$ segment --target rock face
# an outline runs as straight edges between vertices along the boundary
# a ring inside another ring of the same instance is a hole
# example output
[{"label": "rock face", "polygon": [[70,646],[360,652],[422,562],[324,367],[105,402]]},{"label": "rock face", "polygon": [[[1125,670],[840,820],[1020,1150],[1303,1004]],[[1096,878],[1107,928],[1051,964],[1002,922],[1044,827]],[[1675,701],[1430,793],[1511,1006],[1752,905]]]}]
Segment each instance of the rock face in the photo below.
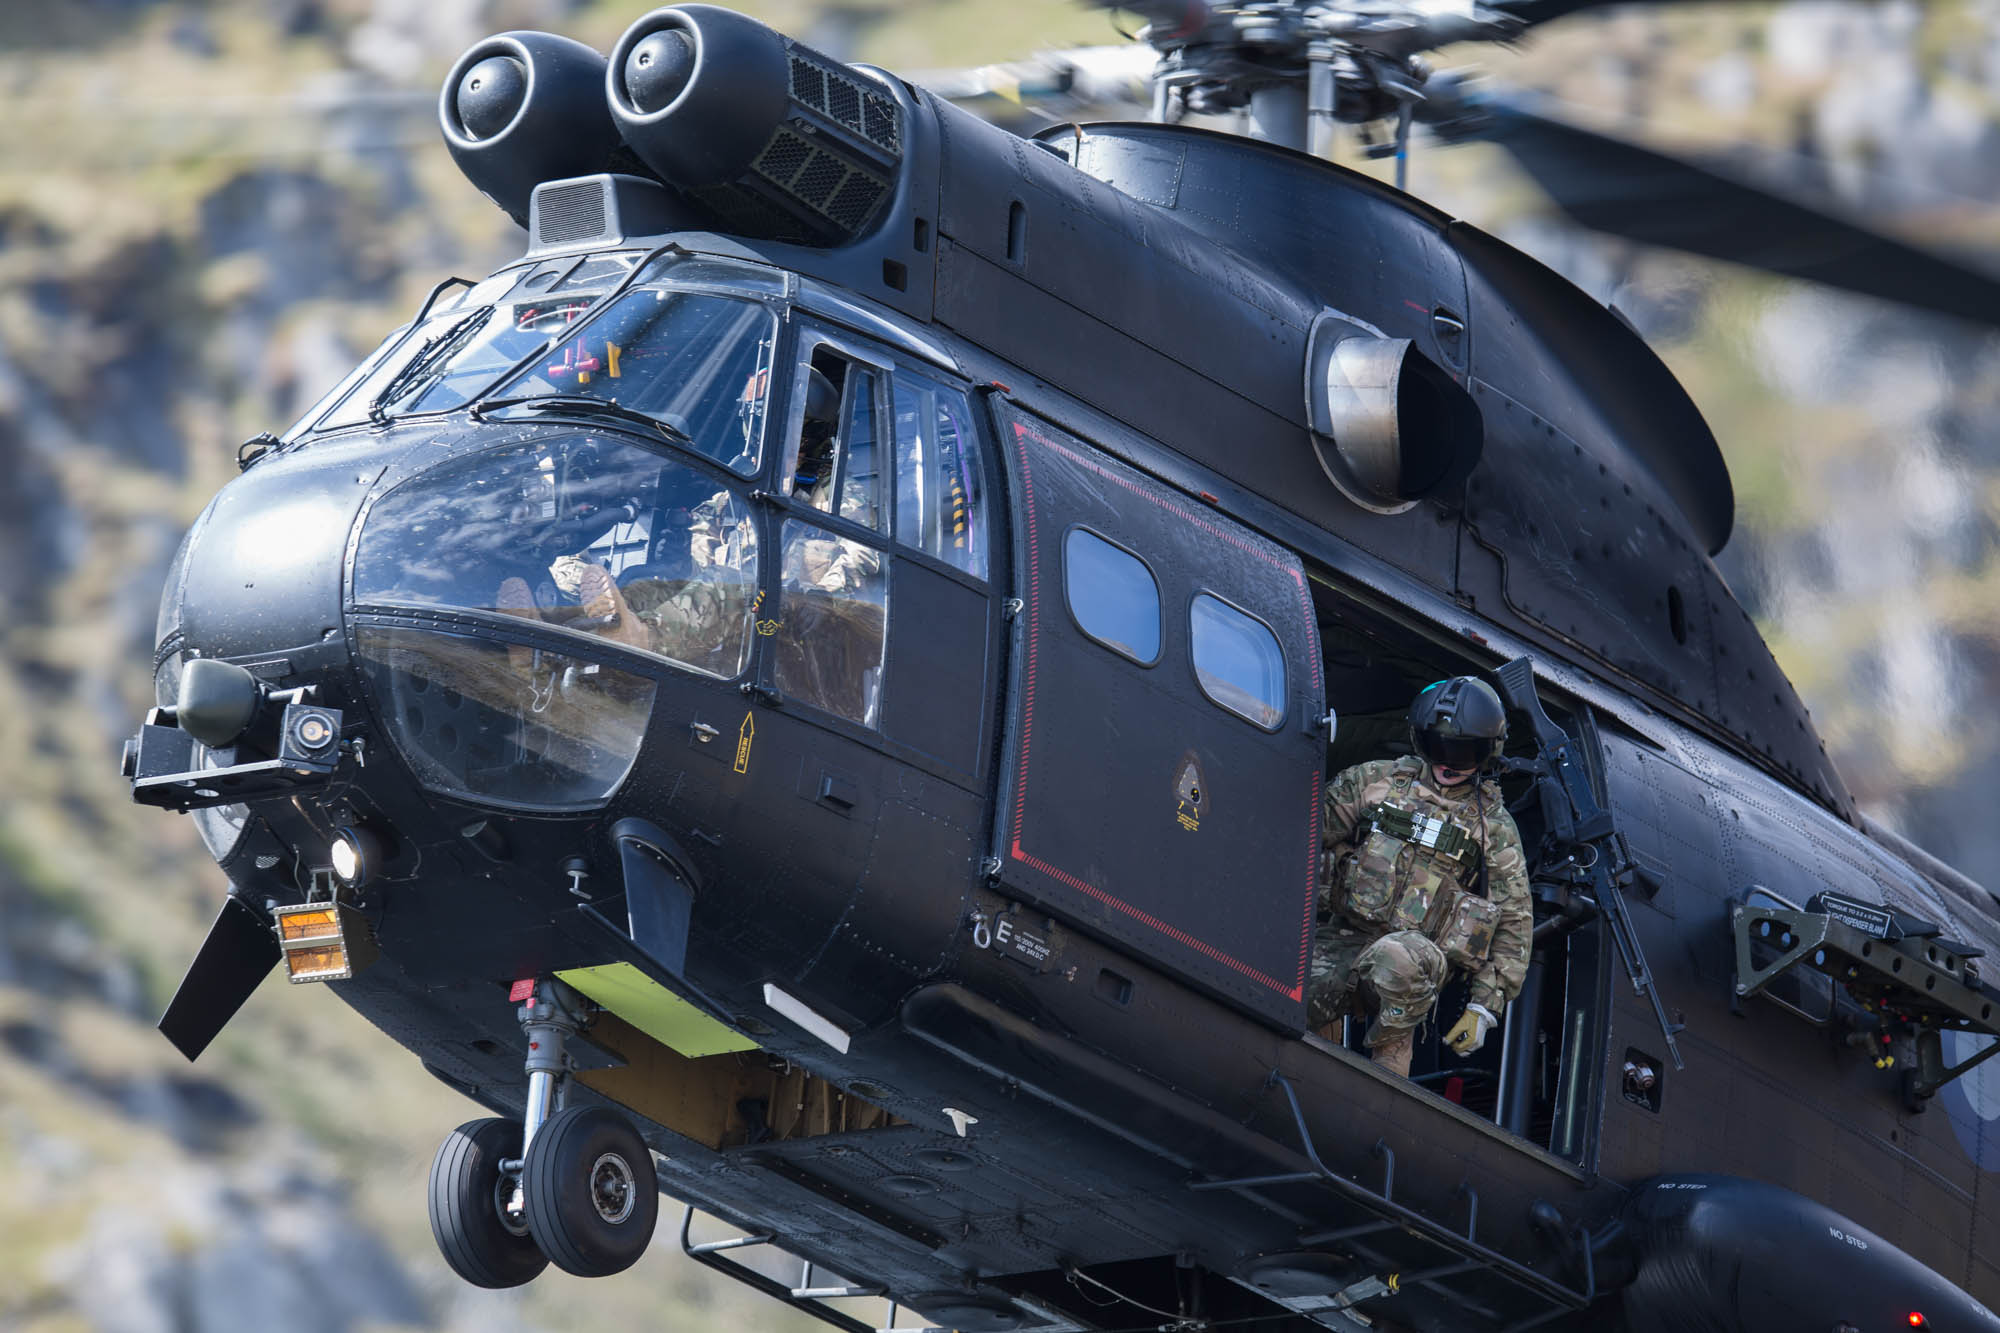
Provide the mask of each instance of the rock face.
[{"label": "rock face", "polygon": [[[572,0],[184,0],[100,0],[57,7],[0,6],[0,78],[30,129],[0,146],[0,995],[0,1328],[163,1332],[636,1326],[800,1327],[655,1254],[635,1277],[596,1285],[549,1277],[518,1293],[474,1292],[443,1271],[423,1225],[422,1176],[436,1140],[473,1111],[326,996],[273,982],[199,1066],[185,1066],[150,1027],[214,910],[220,883],[189,823],[130,807],[112,757],[147,702],[158,583],[181,531],[232,469],[234,441],[287,424],[450,273],[480,274],[516,251],[520,234],[444,165],[431,124],[433,82],[461,47],[484,32],[531,25],[578,33],[604,47],[644,5],[583,5]],[[1518,238],[1626,312],[1688,381],[1730,453],[1743,515],[1723,568],[1764,624],[1866,803],[1975,876],[2000,882],[2000,832],[1985,795],[2000,778],[2000,571],[1994,561],[2000,449],[2000,344],[1989,334],[1885,307],[1626,250],[1487,212],[1506,183],[1492,168],[1452,168],[1444,204]],[[1761,124],[1798,169],[1941,236],[1993,246],[1995,216],[1957,201],[2000,199],[2000,12],[1991,1],[1860,7],[1814,1],[1751,17],[1578,18],[1537,38],[1527,73],[1578,99],[1642,105],[1655,124]],[[785,13],[823,40],[914,43],[922,5]]]}]

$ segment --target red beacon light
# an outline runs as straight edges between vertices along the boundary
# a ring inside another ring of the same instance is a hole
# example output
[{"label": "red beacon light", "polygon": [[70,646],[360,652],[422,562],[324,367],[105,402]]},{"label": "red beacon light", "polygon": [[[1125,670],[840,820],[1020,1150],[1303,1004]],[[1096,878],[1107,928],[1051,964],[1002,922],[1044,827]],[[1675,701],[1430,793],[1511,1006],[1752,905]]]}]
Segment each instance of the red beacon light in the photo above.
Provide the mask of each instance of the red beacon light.
[{"label": "red beacon light", "polygon": [[1927,1319],[1921,1312],[1913,1311],[1907,1315],[1907,1324],[1914,1329],[1925,1329],[1929,1327]]}]

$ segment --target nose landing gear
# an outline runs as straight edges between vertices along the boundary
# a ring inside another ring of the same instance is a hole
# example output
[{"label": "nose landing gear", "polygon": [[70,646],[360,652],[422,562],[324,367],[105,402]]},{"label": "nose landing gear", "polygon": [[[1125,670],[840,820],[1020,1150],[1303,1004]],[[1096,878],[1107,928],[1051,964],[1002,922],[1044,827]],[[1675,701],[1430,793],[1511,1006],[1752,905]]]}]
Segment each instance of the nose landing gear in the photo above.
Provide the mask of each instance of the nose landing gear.
[{"label": "nose landing gear", "polygon": [[585,1002],[557,981],[517,986],[520,1022],[529,1039],[529,1092],[523,1124],[497,1118],[470,1121],[448,1135],[432,1164],[428,1200],[433,1234],[448,1265],[466,1281],[488,1289],[519,1286],[535,1278],[550,1262],[575,1276],[608,1276],[630,1267],[648,1247],[658,1217],[658,1182],[650,1151],[628,1118],[602,1106],[561,1106],[569,1072],[565,1041],[581,1025]]}]

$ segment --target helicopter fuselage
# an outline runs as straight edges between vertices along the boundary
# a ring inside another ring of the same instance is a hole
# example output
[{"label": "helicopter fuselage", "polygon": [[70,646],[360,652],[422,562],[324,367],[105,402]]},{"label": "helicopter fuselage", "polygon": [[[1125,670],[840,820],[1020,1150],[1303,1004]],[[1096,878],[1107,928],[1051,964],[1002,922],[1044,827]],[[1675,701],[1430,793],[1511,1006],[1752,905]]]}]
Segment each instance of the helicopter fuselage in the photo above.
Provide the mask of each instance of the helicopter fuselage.
[{"label": "helicopter fuselage", "polygon": [[[1634,332],[1528,258],[1360,177],[1286,151],[1160,126],[1089,127],[1026,143],[882,77],[900,118],[901,171],[869,230],[839,245],[617,223],[683,209],[653,183],[602,175],[541,185],[524,260],[429,306],[212,502],[169,577],[156,667],[169,713],[187,661],[219,658],[339,716],[340,754],[242,802],[182,795],[231,882],[230,927],[317,895],[358,912],[379,959],[330,985],[450,1085],[503,1116],[523,1109],[519,983],[559,977],[600,1009],[574,1048],[571,1093],[633,1114],[672,1194],[959,1328],[1124,1327],[1135,1310],[1189,1300],[1179,1274],[1200,1270],[1208,1318],[1287,1315],[1350,1328],[1345,1305],[1408,1328],[1663,1326],[1661,1308],[1701,1310],[1720,1327],[1884,1328],[1922,1309],[1937,1327],[1994,1328],[2000,1271],[1974,1240],[1996,1223],[1991,1069],[1906,1088],[1983,1050],[1978,1015],[1922,1020],[1895,980],[1784,965],[1787,931],[1863,902],[1889,914],[1867,947],[1978,1005],[1977,953],[2000,942],[1992,898],[1858,820],[1796,697],[1708,559],[1730,527],[1726,474],[1700,416]],[[1382,750],[1417,685],[1533,655],[1536,685],[1632,858],[1614,886],[1510,784],[1543,888],[1531,980],[1484,1053],[1458,1059],[1427,1033],[1410,1083],[1303,1029],[1324,778]],[[1315,425],[1315,353],[1328,326],[1439,372],[1378,410],[1411,429],[1384,482]],[[177,1039],[198,1051],[236,1003],[180,1001]],[[1471,423],[1472,444],[1423,458],[1417,423]],[[1729,1264],[1746,1234],[1776,1238],[1748,1283]],[[811,376],[833,385],[838,417],[808,416]],[[332,873],[342,838],[360,848],[357,874]]]}]

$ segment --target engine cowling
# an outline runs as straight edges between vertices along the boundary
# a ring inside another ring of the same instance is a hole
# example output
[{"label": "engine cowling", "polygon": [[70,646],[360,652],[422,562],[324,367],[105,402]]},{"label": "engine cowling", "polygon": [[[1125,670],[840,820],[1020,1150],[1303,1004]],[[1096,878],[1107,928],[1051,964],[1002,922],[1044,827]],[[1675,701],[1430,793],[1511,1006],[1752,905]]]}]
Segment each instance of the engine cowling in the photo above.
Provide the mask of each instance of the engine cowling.
[{"label": "engine cowling", "polygon": [[894,93],[875,79],[734,12],[704,4],[656,9],[633,24],[616,45],[605,70],[604,93],[610,116],[633,153],[656,175],[713,215],[729,232],[761,239],[824,245],[844,244],[867,231],[893,196],[904,158],[904,112]]},{"label": "engine cowling", "polygon": [[440,127],[454,160],[471,182],[525,228],[535,187],[549,181],[620,170],[621,140],[603,96],[606,61],[596,50],[570,39],[546,32],[516,31],[488,37],[465,51],[445,79],[439,102]]}]

